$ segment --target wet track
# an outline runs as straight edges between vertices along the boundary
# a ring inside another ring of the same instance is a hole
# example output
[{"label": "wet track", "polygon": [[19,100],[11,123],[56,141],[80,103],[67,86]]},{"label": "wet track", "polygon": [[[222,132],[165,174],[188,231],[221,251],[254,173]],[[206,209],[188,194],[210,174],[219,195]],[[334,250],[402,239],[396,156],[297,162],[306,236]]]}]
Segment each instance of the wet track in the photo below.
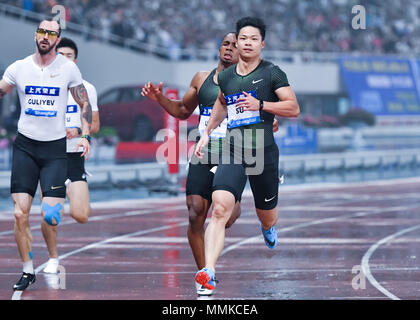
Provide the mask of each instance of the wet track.
[{"label": "wet track", "polygon": [[[279,232],[279,246],[272,251],[266,247],[261,235],[251,195],[243,196],[242,215],[227,233],[225,247],[216,270],[219,282],[213,298],[222,299],[419,299],[420,292],[420,178],[372,182],[281,187],[277,228]],[[48,257],[40,229],[41,217],[35,206],[31,214],[34,263],[37,273],[37,281],[24,292],[13,295],[12,286],[20,276],[21,266],[13,234],[13,213],[7,211],[0,213],[0,299],[77,299],[174,300],[197,299],[194,286],[195,265],[187,240],[187,215],[184,196],[169,198],[102,202],[94,202],[91,220],[86,225],[78,225],[66,214],[59,228],[59,252],[64,273],[60,277],[43,274],[41,270]]]}]

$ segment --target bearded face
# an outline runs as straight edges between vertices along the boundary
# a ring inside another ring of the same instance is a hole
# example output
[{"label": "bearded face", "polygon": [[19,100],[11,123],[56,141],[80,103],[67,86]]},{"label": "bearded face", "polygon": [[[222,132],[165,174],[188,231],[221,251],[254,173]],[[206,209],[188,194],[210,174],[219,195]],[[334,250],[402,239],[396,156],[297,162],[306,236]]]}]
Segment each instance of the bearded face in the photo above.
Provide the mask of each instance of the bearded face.
[{"label": "bearded face", "polygon": [[45,55],[49,53],[55,46],[57,43],[57,39],[56,41],[52,43],[48,40],[40,39],[42,40],[36,40],[36,44],[39,52],[41,55]]},{"label": "bearded face", "polygon": [[55,21],[43,21],[38,28],[35,34],[35,39],[36,45],[40,54],[45,55],[51,52],[51,50],[55,48],[59,41],[59,24]]}]

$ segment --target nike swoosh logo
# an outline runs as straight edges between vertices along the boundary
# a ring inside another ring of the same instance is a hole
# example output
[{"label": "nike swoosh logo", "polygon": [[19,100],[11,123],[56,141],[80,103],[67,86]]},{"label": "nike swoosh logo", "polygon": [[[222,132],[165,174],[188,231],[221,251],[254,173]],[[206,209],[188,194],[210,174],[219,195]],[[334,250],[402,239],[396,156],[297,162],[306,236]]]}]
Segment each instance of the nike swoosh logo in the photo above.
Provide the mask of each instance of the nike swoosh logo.
[{"label": "nike swoosh logo", "polygon": [[51,190],[55,190],[63,187],[64,186],[51,186]]},{"label": "nike swoosh logo", "polygon": [[54,78],[60,75],[61,74],[57,74],[53,75],[55,74],[50,74],[50,77],[53,78]]},{"label": "nike swoosh logo", "polygon": [[271,248],[272,247],[275,245],[275,241],[271,241],[266,238],[265,239]]},{"label": "nike swoosh logo", "polygon": [[269,202],[273,200],[275,197],[276,199],[276,194],[275,196],[269,199],[264,198],[266,199],[263,199],[266,201],[264,202]]},{"label": "nike swoosh logo", "polygon": [[262,79],[256,81],[254,80],[253,79],[252,84],[255,84],[260,82],[264,80]]}]

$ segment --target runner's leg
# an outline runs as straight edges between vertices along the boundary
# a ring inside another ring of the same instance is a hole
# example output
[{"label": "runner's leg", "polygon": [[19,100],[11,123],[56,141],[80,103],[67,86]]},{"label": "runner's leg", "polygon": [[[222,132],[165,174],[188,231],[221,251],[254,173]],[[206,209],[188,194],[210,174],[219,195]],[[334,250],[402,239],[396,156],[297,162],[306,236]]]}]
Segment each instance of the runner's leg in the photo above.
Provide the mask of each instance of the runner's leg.
[{"label": "runner's leg", "polygon": [[209,207],[209,201],[198,195],[187,195],[187,204],[189,215],[189,224],[187,233],[190,246],[192,250],[193,255],[197,265],[198,269],[202,269],[205,265],[204,246],[204,225]]},{"label": "runner's leg", "polygon": [[66,191],[67,195],[70,205],[70,215],[79,223],[85,223],[87,222],[91,212],[90,201],[89,190],[87,182],[83,181],[75,181],[71,182]]}]

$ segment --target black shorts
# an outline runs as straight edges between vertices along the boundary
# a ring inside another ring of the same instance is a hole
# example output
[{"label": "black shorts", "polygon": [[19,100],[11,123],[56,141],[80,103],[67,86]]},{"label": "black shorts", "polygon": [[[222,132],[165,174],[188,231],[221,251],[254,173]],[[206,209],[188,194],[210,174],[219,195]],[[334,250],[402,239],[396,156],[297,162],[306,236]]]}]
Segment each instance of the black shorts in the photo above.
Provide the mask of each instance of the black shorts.
[{"label": "black shorts", "polygon": [[34,197],[39,180],[43,197],[52,197],[65,198],[66,189],[64,184],[66,179],[67,169],[66,142],[66,138],[50,141],[39,141],[31,139],[19,133],[13,145],[11,184],[11,193],[26,193]]},{"label": "black shorts", "polygon": [[[264,166],[261,174],[255,175],[248,175],[251,189],[253,194],[255,207],[262,210],[270,210],[276,207],[278,202],[279,170],[278,171],[279,159],[279,152],[276,144],[272,144],[264,149]],[[213,182],[213,190],[223,190],[231,192],[234,196],[236,200],[240,198],[246,185],[247,175],[246,169],[250,166],[244,162],[237,164],[233,163],[225,164],[220,164],[217,169]]]},{"label": "black shorts", "polygon": [[85,161],[84,157],[81,157],[82,152],[70,152],[72,153],[67,153],[67,178],[73,182],[79,181],[83,181],[87,182],[85,168],[84,163],[85,165]]},{"label": "black shorts", "polygon": [[199,195],[211,203],[212,199],[212,185],[213,183],[214,173],[210,170],[218,165],[197,163],[197,164],[190,163],[189,165],[187,178],[186,185],[186,195]]}]

